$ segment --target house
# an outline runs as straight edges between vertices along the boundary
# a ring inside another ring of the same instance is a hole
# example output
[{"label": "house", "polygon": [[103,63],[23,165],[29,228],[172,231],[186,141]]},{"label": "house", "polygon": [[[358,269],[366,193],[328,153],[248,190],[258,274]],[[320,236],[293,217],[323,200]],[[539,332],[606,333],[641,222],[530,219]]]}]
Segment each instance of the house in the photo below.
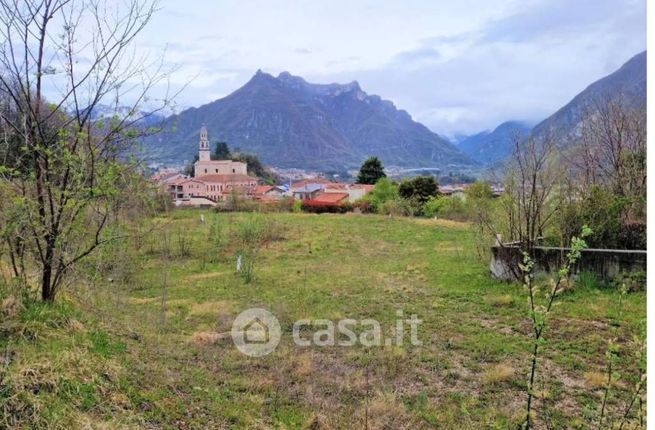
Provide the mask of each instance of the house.
[{"label": "house", "polygon": [[263,200],[261,201],[270,200],[277,200],[281,199],[285,195],[287,191],[284,187],[277,186],[261,185],[257,185],[252,191],[252,197],[256,200]]},{"label": "house", "polygon": [[325,204],[340,204],[348,202],[350,197],[348,193],[324,192],[319,194],[311,200],[316,203]]},{"label": "house", "polygon": [[464,185],[455,184],[451,185],[439,186],[439,193],[446,196],[451,196],[461,198],[465,198],[465,194],[466,186]]},{"label": "house", "polygon": [[315,177],[313,178],[303,179],[299,181],[294,182],[290,187],[291,193],[306,186],[312,184],[319,184],[324,189],[327,185],[336,184],[327,179],[320,177]]},{"label": "house", "polygon": [[348,196],[348,201],[353,202],[359,200],[374,189],[374,185],[360,184],[331,184],[326,186],[324,190],[325,193],[334,193],[339,194],[346,193]]},{"label": "house", "polygon": [[309,183],[299,188],[292,188],[292,194],[295,199],[303,200],[307,200],[314,199],[318,194],[322,192],[324,188],[324,184],[318,183]]},{"label": "house", "polygon": [[197,196],[204,196],[204,183],[192,178],[182,177],[166,183],[166,187],[171,196],[174,200]]},{"label": "house", "polygon": [[209,175],[204,175],[194,178],[194,180],[201,182],[205,185],[204,195],[215,201],[225,200],[233,193],[244,196],[248,196],[258,183],[258,178],[241,174],[211,174]]}]

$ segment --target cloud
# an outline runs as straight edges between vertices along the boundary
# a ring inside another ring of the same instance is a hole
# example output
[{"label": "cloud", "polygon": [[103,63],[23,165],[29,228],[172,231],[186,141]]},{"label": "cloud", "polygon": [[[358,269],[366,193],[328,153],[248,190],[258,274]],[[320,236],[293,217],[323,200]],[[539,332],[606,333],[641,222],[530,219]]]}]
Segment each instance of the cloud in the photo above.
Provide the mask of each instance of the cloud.
[{"label": "cloud", "polygon": [[437,60],[441,58],[441,54],[433,47],[426,46],[417,49],[401,52],[394,57],[394,61],[400,62],[404,62],[408,61],[411,62],[425,60]]},{"label": "cloud", "polygon": [[193,10],[176,0],[162,0],[163,13],[138,43],[151,49],[168,43],[167,60],[181,68],[173,82],[178,85],[192,81],[180,98],[180,104],[198,106],[221,94],[228,94],[242,86],[259,67],[274,74],[287,70],[312,82],[322,83],[358,81],[365,91],[391,100],[433,130],[444,135],[471,134],[513,119],[536,122],[551,114],[592,82],[614,71],[632,56],[646,48],[646,0],[463,0],[411,0],[411,8],[402,2],[386,1],[351,2],[342,0],[321,3],[284,1],[274,4],[220,0],[196,0]]}]

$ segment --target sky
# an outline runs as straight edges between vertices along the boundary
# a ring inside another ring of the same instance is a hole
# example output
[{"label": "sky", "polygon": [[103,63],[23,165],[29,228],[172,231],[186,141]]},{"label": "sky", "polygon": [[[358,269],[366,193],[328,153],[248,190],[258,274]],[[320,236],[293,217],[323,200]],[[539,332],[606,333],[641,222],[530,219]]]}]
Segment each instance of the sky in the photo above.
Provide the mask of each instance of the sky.
[{"label": "sky", "polygon": [[173,88],[185,88],[177,97],[178,108],[202,105],[227,95],[247,82],[258,69],[276,75],[284,70],[314,83],[344,83],[357,80],[363,90],[389,100],[437,133],[452,138],[494,128],[506,120],[520,120],[535,123],[549,116],[592,82],[614,71],[634,55],[646,49],[646,0],[468,0],[340,1],[161,0],[160,9],[136,42],[140,50],[150,53],[164,53],[166,63],[176,68],[170,79]]}]

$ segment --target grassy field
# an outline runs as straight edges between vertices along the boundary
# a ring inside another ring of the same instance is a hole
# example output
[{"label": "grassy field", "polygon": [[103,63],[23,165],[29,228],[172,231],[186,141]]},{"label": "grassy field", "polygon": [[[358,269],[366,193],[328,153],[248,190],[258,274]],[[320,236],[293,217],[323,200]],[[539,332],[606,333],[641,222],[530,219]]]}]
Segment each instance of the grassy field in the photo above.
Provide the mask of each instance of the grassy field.
[{"label": "grassy field", "polygon": [[[0,425],[46,428],[357,428],[384,429],[514,428],[524,417],[531,342],[526,293],[520,285],[495,282],[488,274],[488,261],[477,256],[475,235],[467,225],[446,221],[349,215],[262,214],[216,214],[209,211],[177,211],[156,221],[159,227],[142,240],[103,251],[94,261],[116,261],[99,273],[91,261],[84,271],[96,280],[77,281],[55,306],[13,300],[5,293],[0,346]],[[571,286],[561,297],[547,331],[538,381],[536,415],[538,428],[595,428],[605,383],[607,338],[617,337],[620,348],[616,369],[621,378],[612,387],[608,408],[612,417],[623,413],[636,380],[636,339],[646,315],[645,293],[631,293],[623,300],[621,316],[617,315],[619,292],[587,283]],[[423,346],[343,347],[296,347],[291,336],[292,323],[299,319],[375,318],[386,333],[394,324],[397,309],[422,319],[418,334]],[[276,351],[262,358],[249,358],[236,350],[229,335],[232,321],[241,311],[256,306],[271,310],[282,323],[282,340]],[[253,262],[252,280],[234,271],[237,252],[246,252],[246,263]]]}]

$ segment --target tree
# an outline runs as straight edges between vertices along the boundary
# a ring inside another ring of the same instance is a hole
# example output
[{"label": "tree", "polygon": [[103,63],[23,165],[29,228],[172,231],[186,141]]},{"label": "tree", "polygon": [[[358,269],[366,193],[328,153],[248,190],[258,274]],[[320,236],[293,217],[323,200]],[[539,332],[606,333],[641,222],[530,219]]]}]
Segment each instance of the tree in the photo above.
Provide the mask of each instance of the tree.
[{"label": "tree", "polygon": [[229,148],[226,142],[217,142],[216,145],[214,153],[211,158],[213,160],[229,160],[231,157],[231,153]]},{"label": "tree", "polygon": [[357,179],[357,183],[362,184],[375,184],[382,178],[386,177],[386,174],[384,172],[384,168],[380,160],[376,157],[370,157],[365,160],[360,169]]},{"label": "tree", "polygon": [[411,179],[404,180],[399,187],[399,195],[405,199],[417,201],[419,205],[424,205],[429,199],[438,195],[439,191],[436,179],[432,176],[418,176]]},{"label": "tree", "polygon": [[195,175],[195,171],[194,166],[197,161],[199,161],[199,155],[197,154],[193,156],[195,157],[194,158],[191,163],[185,165],[182,173],[187,176],[192,177],[196,176]]},{"label": "tree", "polygon": [[375,185],[374,189],[362,199],[369,202],[376,212],[381,212],[383,205],[387,202],[398,198],[398,186],[387,178],[383,176]]},{"label": "tree", "polygon": [[[101,244],[117,239],[105,229],[112,221],[112,215],[127,201],[122,194],[134,170],[134,164],[124,162],[126,151],[144,131],[137,126],[139,122],[163,109],[168,103],[164,100],[159,107],[144,115],[138,105],[147,100],[148,91],[165,78],[160,62],[153,63],[130,48],[131,43],[152,18],[156,2],[128,0],[117,6],[115,2],[98,0],[75,2],[67,0],[0,0],[0,131],[3,136],[4,154],[13,154],[0,160],[0,186],[6,205],[0,207],[2,235],[12,260],[31,258],[38,270],[42,301],[53,301],[67,274]],[[132,101],[128,114],[94,118],[99,105],[125,106],[123,97],[129,94]],[[14,264],[14,275],[26,280],[25,265]],[[46,98],[45,88],[51,89]]]},{"label": "tree", "polygon": [[247,169],[248,173],[262,179],[267,185],[273,185],[277,183],[278,177],[266,168],[260,160],[257,155],[241,152],[233,152],[230,157],[234,161],[239,161],[247,164]]},{"label": "tree", "polygon": [[608,248],[646,249],[646,115],[644,106],[631,106],[620,97],[615,99],[599,101],[588,110],[582,125],[580,144],[566,154],[570,172],[570,199],[560,217],[561,232],[566,237],[586,223],[594,231],[588,240],[590,246]]},{"label": "tree", "polygon": [[539,238],[543,236],[547,228],[553,224],[555,216],[560,206],[560,202],[558,192],[564,176],[556,150],[555,141],[551,136],[522,140],[517,136],[514,143],[514,148],[505,179],[505,188],[506,192],[501,201],[505,213],[506,227],[510,241],[518,242],[522,250],[531,252]]}]

